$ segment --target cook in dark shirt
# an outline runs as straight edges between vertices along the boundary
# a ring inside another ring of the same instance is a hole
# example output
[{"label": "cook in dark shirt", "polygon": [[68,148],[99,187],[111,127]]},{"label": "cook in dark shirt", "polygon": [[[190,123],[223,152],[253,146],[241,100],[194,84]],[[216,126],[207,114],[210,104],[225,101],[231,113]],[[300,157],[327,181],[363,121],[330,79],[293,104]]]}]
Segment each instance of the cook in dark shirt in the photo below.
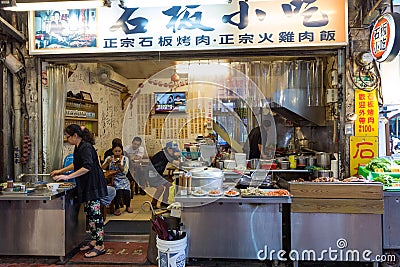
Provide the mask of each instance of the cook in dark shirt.
[{"label": "cook in dark shirt", "polygon": [[262,125],[257,127],[253,128],[248,136],[249,155],[248,158],[251,159],[266,159],[267,157],[264,151],[264,148],[267,141],[267,133],[268,129],[271,125],[271,122],[268,120],[263,120]]},{"label": "cook in dark shirt", "polygon": [[152,205],[155,209],[159,200],[163,194],[163,197],[161,203],[161,208],[168,206],[169,188],[172,184],[164,178],[163,174],[168,163],[170,162],[176,166],[179,166],[179,163],[177,155],[180,151],[176,142],[170,140],[163,149],[155,154],[151,159],[151,164],[149,174],[149,185],[152,187],[156,187],[156,191],[153,196]]}]

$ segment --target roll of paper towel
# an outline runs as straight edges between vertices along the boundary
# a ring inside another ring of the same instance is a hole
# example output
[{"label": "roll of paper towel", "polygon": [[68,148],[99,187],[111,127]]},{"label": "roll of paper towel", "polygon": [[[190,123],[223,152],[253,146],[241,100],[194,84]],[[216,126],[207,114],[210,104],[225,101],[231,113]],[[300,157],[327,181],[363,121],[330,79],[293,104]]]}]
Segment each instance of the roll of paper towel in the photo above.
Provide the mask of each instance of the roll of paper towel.
[{"label": "roll of paper towel", "polygon": [[331,170],[334,178],[339,178],[338,173],[338,161],[336,158],[335,160],[331,160]]}]

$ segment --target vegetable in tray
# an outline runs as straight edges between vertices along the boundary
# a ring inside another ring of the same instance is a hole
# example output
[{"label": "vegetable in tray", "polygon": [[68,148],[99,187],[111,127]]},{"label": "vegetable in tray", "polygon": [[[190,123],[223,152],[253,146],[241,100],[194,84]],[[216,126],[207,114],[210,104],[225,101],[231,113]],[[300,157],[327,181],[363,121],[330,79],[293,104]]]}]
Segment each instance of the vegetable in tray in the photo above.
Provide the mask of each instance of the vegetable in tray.
[{"label": "vegetable in tray", "polygon": [[391,162],[388,160],[384,158],[374,158],[366,165],[366,169],[373,172],[391,172]]},{"label": "vegetable in tray", "polygon": [[399,178],[395,178],[391,176],[388,174],[383,174],[383,173],[378,176],[374,178],[373,177],[373,181],[377,182],[381,182],[384,186],[389,187],[395,186],[393,185],[396,184],[400,183],[400,179]]}]

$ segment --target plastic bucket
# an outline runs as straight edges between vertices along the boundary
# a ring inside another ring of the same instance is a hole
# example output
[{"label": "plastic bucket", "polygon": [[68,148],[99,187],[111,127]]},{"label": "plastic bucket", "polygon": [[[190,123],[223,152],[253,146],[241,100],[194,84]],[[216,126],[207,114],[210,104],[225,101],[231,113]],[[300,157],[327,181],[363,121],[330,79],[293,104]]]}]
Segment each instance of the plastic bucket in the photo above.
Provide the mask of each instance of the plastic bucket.
[{"label": "plastic bucket", "polygon": [[158,249],[158,267],[185,267],[186,259],[186,255],[185,251],[187,244],[187,237],[177,240],[169,241],[159,239],[157,235],[156,240],[156,245]]}]

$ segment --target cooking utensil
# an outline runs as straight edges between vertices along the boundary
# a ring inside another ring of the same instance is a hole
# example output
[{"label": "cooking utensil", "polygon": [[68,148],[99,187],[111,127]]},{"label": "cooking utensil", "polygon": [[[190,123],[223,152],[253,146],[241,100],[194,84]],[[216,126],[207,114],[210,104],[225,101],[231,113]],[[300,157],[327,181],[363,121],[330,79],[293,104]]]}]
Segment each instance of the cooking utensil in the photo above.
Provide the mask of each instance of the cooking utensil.
[{"label": "cooking utensil", "polygon": [[191,184],[192,188],[199,187],[203,190],[206,191],[223,188],[222,187],[222,183],[224,178],[224,174],[221,170],[217,168],[202,167],[200,168],[195,168],[191,170],[192,176]]},{"label": "cooking utensil", "polygon": [[324,168],[329,169],[330,169],[331,165],[331,155],[330,153],[322,152],[318,152],[317,154],[316,152],[317,166]]},{"label": "cooking utensil", "polygon": [[289,169],[290,165],[290,162],[288,161],[281,161],[279,162],[280,168],[281,169],[285,170]]},{"label": "cooking utensil", "polygon": [[315,166],[317,161],[315,157],[308,157],[306,161],[307,162],[306,165],[309,166]]},{"label": "cooking utensil", "polygon": [[313,172],[313,176],[314,178],[323,177],[327,177],[329,178],[333,176],[333,172],[330,170],[314,170]]}]

